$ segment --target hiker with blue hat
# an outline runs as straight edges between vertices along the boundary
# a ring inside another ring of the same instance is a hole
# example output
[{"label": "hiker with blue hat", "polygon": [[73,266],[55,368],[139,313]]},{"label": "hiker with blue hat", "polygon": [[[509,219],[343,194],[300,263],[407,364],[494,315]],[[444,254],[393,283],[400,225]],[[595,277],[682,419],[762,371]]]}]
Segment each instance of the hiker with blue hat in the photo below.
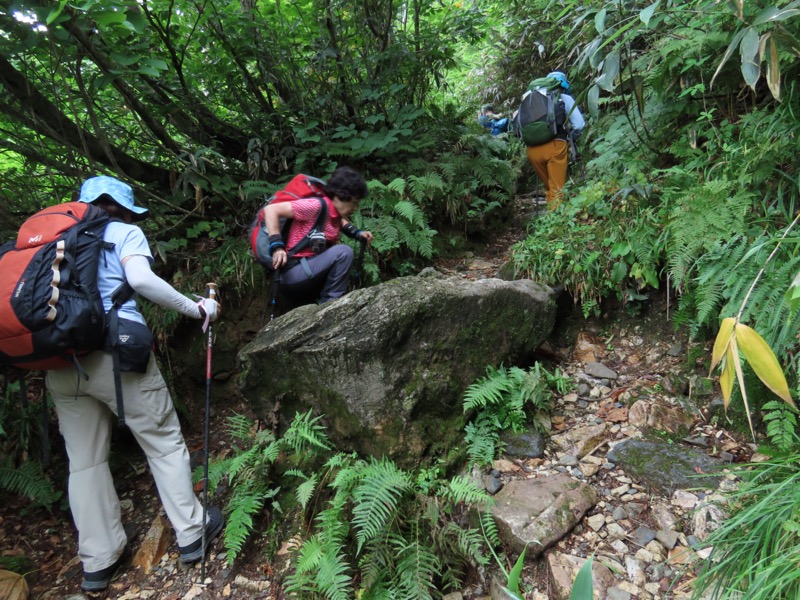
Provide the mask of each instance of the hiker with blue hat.
[{"label": "hiker with blue hat", "polygon": [[513,127],[516,134],[523,139],[527,147],[527,157],[532,167],[544,184],[548,209],[554,209],[562,200],[561,191],[566,182],[569,153],[570,147],[575,154],[574,142],[585,128],[585,121],[571,94],[571,87],[565,74],[560,71],[553,71],[543,78],[536,79],[531,82],[514,117]]},{"label": "hiker with blue hat", "polygon": [[[118,369],[116,378],[113,353],[104,349],[79,357],[80,369],[68,367],[47,371],[46,384],[53,398],[69,460],[69,504],[78,534],[78,554],[83,566],[82,590],[93,592],[106,590],[116,572],[129,558],[128,540],[122,524],[120,505],[108,463],[113,415],[118,413],[116,390],[120,384],[124,400],[124,419],[146,456],[165,511],[175,531],[180,558],[185,564],[200,561],[207,546],[222,530],[223,518],[219,508],[209,508],[204,524],[204,510],[193,489],[189,454],[169,391],[150,350],[153,338],[149,336],[136,370]],[[175,310],[188,317],[203,320],[205,327],[219,316],[220,308],[214,299],[193,300],[180,293],[150,270],[153,259],[145,234],[135,223],[148,217],[149,210],[135,203],[132,187],[112,177],[101,176],[88,179],[82,185],[78,201],[99,206],[112,217],[103,233],[104,246],[97,270],[98,288],[107,314],[115,303],[113,299],[126,281],[132,291],[125,302],[116,297],[121,336],[123,323],[137,334],[150,335],[143,317],[136,305],[135,292],[164,307]]]}]

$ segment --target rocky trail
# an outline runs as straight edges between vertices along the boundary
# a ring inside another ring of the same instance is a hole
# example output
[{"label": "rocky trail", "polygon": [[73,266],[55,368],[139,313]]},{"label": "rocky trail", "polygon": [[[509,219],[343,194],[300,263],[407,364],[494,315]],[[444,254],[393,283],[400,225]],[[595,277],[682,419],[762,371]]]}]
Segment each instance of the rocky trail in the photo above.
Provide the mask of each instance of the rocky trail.
[{"label": "rocky trail", "polygon": [[[546,425],[548,433],[509,437],[507,453],[487,472],[473,473],[497,499],[495,513],[512,561],[527,544],[528,559],[522,575],[527,599],[568,599],[570,583],[586,557],[594,556],[595,597],[614,600],[689,598],[694,567],[707,558],[709,550],[693,550],[724,517],[713,502],[719,491],[734,484],[724,464],[759,459],[746,438],[722,428],[721,407],[703,370],[711,348],[689,342],[687,335],[672,330],[666,301],[654,299],[643,313],[632,317],[620,309],[600,318],[583,320],[563,295],[565,316],[541,351],[549,369],[556,367],[570,382],[569,390],[558,396]],[[273,567],[255,544],[230,568],[220,541],[214,543],[208,560],[205,585],[200,585],[200,567],[182,567],[144,459],[133,441],[119,432],[111,460],[135,559],[103,595],[84,595],[80,590],[81,569],[76,554],[75,532],[63,505],[51,514],[31,507],[17,497],[6,497],[0,505],[0,555],[18,560],[18,572],[27,572],[31,599],[90,598],[189,600],[196,598],[284,598],[280,586],[272,581]],[[508,230],[473,255],[437,261],[436,268],[446,274],[476,279],[494,276],[507,259],[510,246],[524,235],[529,217],[540,209],[534,199],[521,197]],[[211,415],[211,455],[227,452],[225,419],[233,413],[249,413],[244,403],[234,395]],[[445,596],[446,600],[498,600],[504,598],[499,586],[505,583],[493,568],[482,583],[468,583],[463,590]],[[202,455],[202,426],[195,422],[183,430],[195,459]],[[54,450],[55,472],[65,473],[62,449]],[[538,543],[546,538],[549,546],[543,554]],[[202,414],[200,401],[188,408]]]}]

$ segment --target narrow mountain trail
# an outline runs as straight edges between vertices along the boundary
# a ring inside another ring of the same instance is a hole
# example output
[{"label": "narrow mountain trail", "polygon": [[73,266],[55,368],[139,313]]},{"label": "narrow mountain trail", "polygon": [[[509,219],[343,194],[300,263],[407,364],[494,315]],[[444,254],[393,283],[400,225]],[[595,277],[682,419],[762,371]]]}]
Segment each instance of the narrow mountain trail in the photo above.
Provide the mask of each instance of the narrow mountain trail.
[{"label": "narrow mountain trail", "polygon": [[[624,441],[653,439],[677,447],[691,448],[722,462],[750,460],[755,450],[743,437],[718,427],[725,420],[713,414],[714,397],[701,372],[710,348],[690,342],[685,334],[673,331],[666,299],[654,299],[643,314],[631,317],[621,309],[595,319],[583,319],[565,294],[560,301],[562,319],[541,352],[550,369],[556,367],[571,381],[570,389],[555,400],[542,453],[537,456],[505,454],[484,476],[499,497],[514,482],[543,479],[559,473],[594,488],[598,502],[540,558],[528,561],[522,575],[527,599],[560,599],[583,558],[595,556],[595,583],[604,590],[602,597],[614,600],[688,598],[694,568],[708,555],[691,549],[723,518],[718,510],[708,508],[716,493],[715,488],[660,490],[608,456]],[[152,564],[126,567],[105,594],[87,596],[80,592],[81,568],[76,555],[76,538],[64,501],[51,513],[32,507],[18,497],[6,497],[0,506],[0,555],[19,559],[19,572],[27,572],[31,599],[90,598],[185,600],[196,598],[284,598],[280,586],[272,582],[273,574],[284,566],[266,561],[263,549],[272,541],[258,534],[233,566],[228,565],[221,541],[214,542],[207,564],[205,585],[200,584],[200,567],[182,568],[146,463],[134,440],[125,431],[116,431],[111,463],[133,552],[149,544],[167,551]],[[436,260],[434,267],[447,275],[476,279],[493,277],[508,259],[511,245],[525,236],[530,219],[543,208],[531,197],[518,197],[509,226],[472,255]],[[230,451],[225,419],[234,414],[251,415],[245,401],[236,394],[233,376],[216,390],[211,419],[211,456],[226,456]],[[202,461],[202,393],[196,377],[194,392],[180,394],[186,439],[196,466]],[[467,584],[463,591],[446,596],[447,600],[485,600],[502,597],[490,584],[505,583],[491,575],[486,582]],[[54,474],[66,474],[62,441],[54,434]],[[259,318],[264,300],[255,297],[245,316],[236,317],[241,324]],[[41,379],[33,381],[30,394],[41,393]],[[590,430],[603,433],[587,447]],[[286,548],[279,550],[276,561],[287,561]],[[225,489],[212,503],[224,505]],[[721,476],[720,486],[730,485],[730,477]],[[55,484],[66,490],[64,479]]]}]

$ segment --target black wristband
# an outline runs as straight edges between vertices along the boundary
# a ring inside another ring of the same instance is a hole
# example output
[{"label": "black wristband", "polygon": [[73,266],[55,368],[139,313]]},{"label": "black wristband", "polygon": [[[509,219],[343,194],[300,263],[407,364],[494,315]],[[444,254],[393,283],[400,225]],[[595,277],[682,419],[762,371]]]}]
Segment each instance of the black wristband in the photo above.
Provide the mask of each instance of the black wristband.
[{"label": "black wristband", "polygon": [[341,228],[342,233],[353,239],[357,239],[358,235],[360,234],[360,230],[355,226],[352,223],[348,223]]},{"label": "black wristband", "polygon": [[285,249],[285,244],[281,235],[279,234],[273,234],[268,237],[270,252],[278,249]]}]

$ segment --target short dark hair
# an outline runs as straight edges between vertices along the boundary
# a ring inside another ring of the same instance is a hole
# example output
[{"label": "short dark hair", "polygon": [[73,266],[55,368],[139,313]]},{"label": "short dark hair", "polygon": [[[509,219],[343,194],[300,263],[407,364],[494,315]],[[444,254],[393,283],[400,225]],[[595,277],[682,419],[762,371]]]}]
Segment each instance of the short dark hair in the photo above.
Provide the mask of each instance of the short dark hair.
[{"label": "short dark hair", "polygon": [[325,188],[327,194],[330,198],[337,197],[342,201],[348,202],[357,199],[359,200],[367,197],[369,192],[366,182],[361,174],[357,170],[344,166],[336,169],[328,179]]}]

